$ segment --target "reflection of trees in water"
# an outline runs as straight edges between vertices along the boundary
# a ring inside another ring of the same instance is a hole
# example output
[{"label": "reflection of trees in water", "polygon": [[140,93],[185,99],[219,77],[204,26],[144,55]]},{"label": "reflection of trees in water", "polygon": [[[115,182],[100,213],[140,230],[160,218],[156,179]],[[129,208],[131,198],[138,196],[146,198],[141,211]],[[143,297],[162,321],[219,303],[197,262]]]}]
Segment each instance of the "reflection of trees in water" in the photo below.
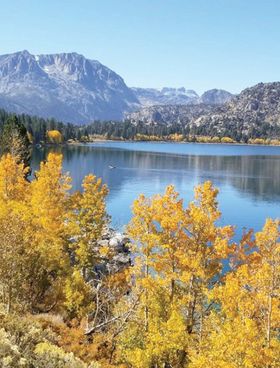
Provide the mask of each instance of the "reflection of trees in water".
[{"label": "reflection of trees in water", "polygon": [[[34,150],[32,166],[37,168],[40,161],[46,157],[46,151],[55,150],[64,154],[64,168],[71,173],[73,180],[73,188],[78,189],[84,176],[90,172],[101,177],[116,194],[126,181],[146,179],[154,180],[169,179],[174,183],[180,183],[184,177],[189,176],[199,182],[209,179],[213,181],[216,185],[229,184],[243,193],[258,199],[269,200],[278,199],[280,195],[280,158],[276,156],[203,156],[181,155],[125,150],[100,146],[82,146],[53,147],[46,150]],[[116,166],[116,169],[110,170],[109,165]]]}]

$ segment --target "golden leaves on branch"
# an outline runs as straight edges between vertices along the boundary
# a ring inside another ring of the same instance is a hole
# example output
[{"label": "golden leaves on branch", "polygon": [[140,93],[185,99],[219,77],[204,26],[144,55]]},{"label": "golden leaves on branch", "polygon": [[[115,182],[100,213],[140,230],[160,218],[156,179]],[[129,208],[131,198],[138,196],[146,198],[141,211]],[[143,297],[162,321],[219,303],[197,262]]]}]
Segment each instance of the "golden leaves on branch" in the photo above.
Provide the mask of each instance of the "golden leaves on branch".
[{"label": "golden leaves on branch", "polygon": [[[78,195],[70,194],[71,184],[71,178],[62,172],[62,155],[50,153],[46,161],[40,163],[40,169],[35,174],[35,178],[31,183],[25,179],[25,169],[23,164],[17,163],[16,158],[9,154],[2,157],[0,161],[0,212],[1,268],[10,278],[1,278],[3,294],[0,298],[8,305],[8,309],[22,310],[26,308],[31,311],[42,311],[49,310],[52,306],[58,309],[66,306],[72,315],[75,309],[80,316],[80,306],[85,312],[86,304],[91,305],[87,284],[83,275],[79,276],[82,271],[81,266],[94,267],[93,249],[89,245],[97,241],[107,221],[105,205],[106,187],[92,175],[85,178],[83,186],[85,190]],[[73,251],[76,252],[76,266],[73,267]],[[70,234],[74,223],[76,232]],[[76,236],[73,242],[69,240],[72,235]],[[77,289],[81,295],[77,298]],[[86,249],[82,249],[82,245],[86,245]],[[18,293],[19,289],[24,292]]]},{"label": "golden leaves on branch", "polygon": [[[194,200],[185,208],[173,186],[168,186],[164,194],[148,198],[142,195],[134,202],[132,219],[128,227],[129,233],[139,250],[134,275],[134,294],[142,291],[140,302],[136,312],[119,342],[120,355],[129,367],[167,367],[214,368],[265,367],[269,368],[280,366],[280,268],[279,221],[268,219],[262,231],[254,235],[252,231],[245,232],[239,244],[232,241],[234,230],[232,226],[218,226],[220,215],[217,199],[218,191],[209,181],[195,188]],[[226,261],[232,267],[226,274],[221,273]]]}]

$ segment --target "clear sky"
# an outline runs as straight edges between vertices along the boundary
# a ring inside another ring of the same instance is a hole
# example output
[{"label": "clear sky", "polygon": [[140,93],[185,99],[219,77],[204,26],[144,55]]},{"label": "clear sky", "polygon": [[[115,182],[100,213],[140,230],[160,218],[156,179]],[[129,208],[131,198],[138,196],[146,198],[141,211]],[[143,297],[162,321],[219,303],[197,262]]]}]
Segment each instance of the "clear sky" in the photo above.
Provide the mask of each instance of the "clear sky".
[{"label": "clear sky", "polygon": [[129,86],[150,87],[161,87],[166,86],[191,88],[200,93],[211,88],[223,88],[235,93],[259,82],[280,81],[280,0],[75,0],[0,0],[1,9],[0,24],[0,54],[26,49],[33,53],[51,53],[77,51],[89,58],[98,60],[121,75]]}]

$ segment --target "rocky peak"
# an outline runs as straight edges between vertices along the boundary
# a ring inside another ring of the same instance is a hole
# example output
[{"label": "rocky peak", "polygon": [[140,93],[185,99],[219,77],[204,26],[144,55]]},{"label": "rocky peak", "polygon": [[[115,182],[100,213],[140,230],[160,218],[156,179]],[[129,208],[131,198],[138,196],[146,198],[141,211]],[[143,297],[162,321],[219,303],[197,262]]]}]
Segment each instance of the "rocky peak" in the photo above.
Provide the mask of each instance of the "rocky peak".
[{"label": "rocky peak", "polygon": [[216,105],[220,105],[225,103],[231,100],[234,96],[230,92],[220,89],[212,89],[207,91],[202,94],[200,100],[202,103]]},{"label": "rocky peak", "polygon": [[43,76],[44,73],[38,64],[34,56],[30,54],[27,50],[22,51],[13,54],[9,54],[0,56],[0,78],[8,78],[12,80],[17,78],[22,80],[27,75],[31,77],[39,76]]},{"label": "rocky peak", "polygon": [[192,90],[188,90],[183,87],[178,88],[164,87],[162,89],[148,88],[138,88],[134,87],[133,90],[136,96],[142,105],[142,106],[165,105],[178,105],[183,104],[196,103],[199,97],[196,92]]},{"label": "rocky peak", "polygon": [[267,109],[271,109],[271,112],[279,107],[280,107],[280,82],[274,82],[270,83],[260,83],[252,87],[244,89],[235,99],[233,99],[230,105],[233,109],[240,110],[244,109],[246,110],[263,111]]}]

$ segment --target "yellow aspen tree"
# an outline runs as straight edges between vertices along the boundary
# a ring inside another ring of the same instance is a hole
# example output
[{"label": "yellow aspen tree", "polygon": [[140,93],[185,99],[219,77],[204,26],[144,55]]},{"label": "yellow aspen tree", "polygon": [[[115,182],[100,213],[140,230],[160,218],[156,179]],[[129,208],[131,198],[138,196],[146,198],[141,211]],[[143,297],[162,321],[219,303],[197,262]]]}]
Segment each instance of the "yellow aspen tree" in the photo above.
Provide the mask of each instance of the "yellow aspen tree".
[{"label": "yellow aspen tree", "polygon": [[[69,247],[72,254],[72,261],[75,265],[75,270],[67,282],[66,293],[66,305],[70,313],[77,316],[86,315],[88,311],[98,310],[97,306],[99,298],[99,290],[94,290],[93,282],[90,287],[86,284],[85,280],[93,279],[95,277],[94,273],[95,267],[100,259],[101,254],[104,250],[99,247],[97,242],[100,238],[108,221],[106,210],[105,198],[108,192],[107,186],[102,184],[101,179],[97,179],[94,175],[90,174],[84,178],[82,185],[83,192],[76,192],[71,198],[71,212],[67,226],[67,230],[71,240]],[[87,297],[83,298],[86,293]],[[80,293],[78,298],[77,293]]]},{"label": "yellow aspen tree", "polygon": [[63,139],[62,134],[57,130],[51,130],[46,132],[46,138],[48,143],[57,144],[58,144],[62,143]]},{"label": "yellow aspen tree", "polygon": [[82,318],[92,311],[93,307],[93,287],[86,283],[79,269],[74,267],[71,276],[66,279],[65,288],[65,305],[69,313],[70,318],[76,318],[74,317]]},{"label": "yellow aspen tree", "polygon": [[41,163],[39,171],[35,173],[36,179],[30,184],[31,194],[31,198],[30,202],[31,210],[28,223],[29,223],[28,231],[26,231],[26,236],[37,257],[31,265],[31,272],[34,278],[31,286],[35,289],[30,293],[33,300],[33,304],[39,306],[44,304],[44,298],[48,294],[49,305],[57,302],[58,295],[62,293],[63,283],[63,278],[69,269],[69,254],[67,251],[67,241],[65,226],[67,220],[69,196],[68,192],[70,188],[70,178],[62,173],[62,156],[50,152],[46,161]]},{"label": "yellow aspen tree", "polygon": [[[277,220],[267,219],[267,220],[262,231],[256,234],[256,246],[258,250],[259,258],[259,267],[253,269],[253,274],[251,274],[251,285],[257,292],[257,298],[263,318],[266,336],[266,342],[268,349],[271,345],[271,341],[276,339],[280,332],[280,238],[279,226],[280,222]],[[278,338],[279,348],[279,356],[280,354],[280,343]]]},{"label": "yellow aspen tree", "polygon": [[72,236],[73,240],[71,246],[75,255],[75,261],[78,267],[84,271],[87,269],[93,268],[95,260],[99,258],[100,254],[93,250],[97,248],[97,240],[99,240],[101,236],[105,226],[108,222],[108,217],[106,211],[106,206],[105,199],[108,192],[107,186],[102,183],[101,179],[97,179],[94,175],[90,174],[84,178],[82,185],[83,191],[75,193],[72,198],[72,206],[73,214],[69,226],[69,232]]},{"label": "yellow aspen tree", "polygon": [[[87,311],[92,302],[92,296],[89,285],[85,281],[82,271],[85,267],[93,268],[93,259],[99,256],[94,249],[97,240],[100,236],[107,220],[105,204],[105,197],[108,189],[92,175],[87,176],[83,183],[84,192],[73,195],[69,195],[70,183],[70,178],[62,173],[62,156],[51,153],[45,162],[41,163],[39,171],[35,173],[35,179],[30,183],[25,178],[25,169],[22,163],[17,163],[16,157],[8,154],[0,159],[0,230],[1,250],[0,261],[1,269],[0,273],[2,290],[1,298],[9,311],[12,305],[20,304],[23,311],[23,303],[28,308],[34,311],[47,311],[56,306],[61,308],[66,307],[71,315],[79,316]],[[74,247],[68,234],[71,229],[78,240]]]},{"label": "yellow aspen tree", "polygon": [[[184,209],[182,200],[178,199],[178,195],[173,186],[169,186],[163,196],[158,195],[149,200],[142,195],[134,204],[133,211],[134,216],[128,228],[131,237],[138,247],[140,255],[135,278],[136,286],[142,296],[135,325],[128,329],[128,337],[124,338],[126,349],[125,356],[134,367],[145,360],[148,367],[154,364],[161,366],[167,364],[178,367],[186,363],[188,359],[188,349],[202,334],[203,320],[211,307],[206,303],[208,290],[219,278],[222,270],[222,259],[227,258],[229,241],[233,234],[233,229],[229,227],[217,227],[216,222],[220,216],[216,199],[218,192],[209,181],[195,189],[195,200],[189,204],[188,208]],[[136,332],[138,344],[131,344],[131,351],[127,348],[129,335],[133,340]],[[140,358],[139,363],[133,363],[135,351]]]},{"label": "yellow aspen tree", "polygon": [[27,194],[28,188],[28,184],[25,178],[26,172],[27,170],[22,163],[17,163],[17,159],[10,154],[2,156],[0,163],[0,201],[8,203],[8,201],[17,201],[19,202],[24,200],[24,196]]},{"label": "yellow aspen tree", "polygon": [[219,307],[207,322],[208,328],[200,347],[200,351],[194,351],[191,358],[190,368],[202,368],[207,364],[210,368],[219,367],[272,368],[280,366],[280,344],[279,340],[280,322],[280,263],[279,222],[268,219],[265,224],[263,230],[255,234],[255,241],[251,241],[250,237],[245,237],[246,241],[242,240],[241,247],[237,245],[238,255],[235,260],[236,264],[232,271],[225,276],[224,283],[212,290],[212,297]]},{"label": "yellow aspen tree", "polygon": [[0,293],[2,302],[6,307],[7,312],[14,310],[23,303],[25,295],[24,285],[27,275],[27,252],[25,251],[24,236],[25,224],[23,219],[24,213],[28,210],[27,201],[29,191],[29,187],[28,183],[25,179],[26,171],[23,164],[17,162],[17,157],[8,154],[3,156],[0,161],[0,286]]},{"label": "yellow aspen tree", "polygon": [[62,173],[62,156],[50,152],[46,162],[41,162],[40,169],[36,174],[36,179],[31,184],[31,196],[32,222],[38,228],[35,233],[34,240],[46,258],[57,262],[60,258],[64,258],[59,256],[63,250],[65,230],[65,221],[67,220],[69,195],[68,192],[71,187],[70,183],[71,181],[70,177]]}]

